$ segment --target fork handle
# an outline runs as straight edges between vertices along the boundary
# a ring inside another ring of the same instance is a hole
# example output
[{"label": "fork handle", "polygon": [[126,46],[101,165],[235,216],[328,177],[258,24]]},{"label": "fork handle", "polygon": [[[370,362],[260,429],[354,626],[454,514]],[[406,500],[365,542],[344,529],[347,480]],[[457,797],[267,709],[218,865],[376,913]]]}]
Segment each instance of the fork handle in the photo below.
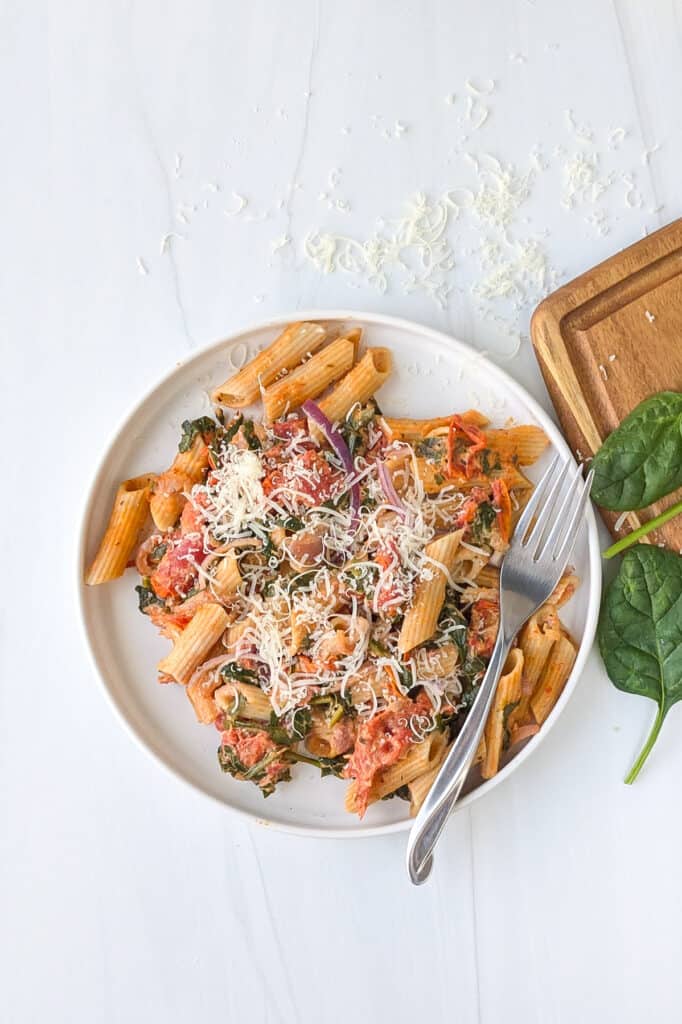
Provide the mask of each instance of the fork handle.
[{"label": "fork handle", "polygon": [[497,639],[486,671],[475,699],[461,731],[456,739],[419,812],[410,833],[407,850],[407,865],[412,882],[416,885],[422,884],[429,876],[432,865],[432,853],[447,820],[457,800],[474,758],[490,709],[501,673],[514,637],[507,637],[500,622]]}]

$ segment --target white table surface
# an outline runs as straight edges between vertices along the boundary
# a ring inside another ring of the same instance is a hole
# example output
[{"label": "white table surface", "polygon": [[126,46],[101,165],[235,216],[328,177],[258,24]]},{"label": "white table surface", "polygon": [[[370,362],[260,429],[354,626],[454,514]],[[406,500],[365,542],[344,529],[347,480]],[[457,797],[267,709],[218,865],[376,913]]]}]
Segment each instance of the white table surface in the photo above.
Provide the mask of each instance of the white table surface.
[{"label": "white table surface", "polygon": [[[385,294],[358,275],[322,274],[304,258],[303,239],[315,228],[367,239],[379,218],[396,218],[408,196],[476,185],[474,165],[461,154],[489,153],[526,171],[535,143],[549,161],[509,230],[510,241],[536,236],[563,281],[681,213],[682,7],[679,0],[434,2],[172,1],[5,3],[0,9],[3,210],[1,275],[4,565],[0,707],[0,1017],[7,1022],[247,1021],[252,1022],[582,1022],[679,1021],[682,998],[682,814],[682,710],[674,709],[648,767],[632,789],[621,781],[651,722],[652,706],[613,690],[595,654],[552,737],[509,781],[453,819],[441,844],[433,880],[419,891],[408,886],[403,865],[404,836],[347,842],[301,839],[246,824],[178,784],[129,740],[101,696],[81,640],[74,599],[74,551],[83,495],[100,453],[126,410],[176,361],[234,328],[282,311],[340,306],[397,313],[450,331],[473,345],[498,353],[512,344],[508,325],[525,333],[535,296],[531,290],[516,312],[501,303],[502,329],[484,315],[469,287],[482,277],[476,246],[488,232],[465,215],[449,229],[457,263],[446,307],[392,279]],[[597,154],[612,184],[598,201],[562,208],[563,168],[579,150]],[[528,341],[507,368],[548,405]],[[467,80],[479,89],[493,79],[494,93],[467,102]],[[182,234],[162,256],[159,239],[171,230]],[[181,202],[196,206],[185,225],[175,216]],[[273,254],[271,242],[286,233],[293,242]],[[241,214],[225,216],[238,205],[232,190],[249,200]],[[599,234],[598,210],[604,210],[609,233]]]}]

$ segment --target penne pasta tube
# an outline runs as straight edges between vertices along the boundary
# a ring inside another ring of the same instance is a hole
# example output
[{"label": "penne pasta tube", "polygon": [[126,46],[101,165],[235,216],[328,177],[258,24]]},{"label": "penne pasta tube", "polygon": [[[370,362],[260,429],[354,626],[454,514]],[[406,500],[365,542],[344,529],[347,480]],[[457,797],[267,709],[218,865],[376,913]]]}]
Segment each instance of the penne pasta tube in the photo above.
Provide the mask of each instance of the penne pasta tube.
[{"label": "penne pasta tube", "polygon": [[484,732],[486,744],[486,751],[481,770],[482,779],[490,779],[497,773],[504,743],[508,717],[521,696],[521,684],[524,660],[523,653],[520,648],[513,648],[509,655],[498,684],[493,704],[486,723]]},{"label": "penne pasta tube", "polygon": [[486,439],[488,447],[499,456],[502,462],[509,462],[514,460],[521,466],[531,465],[535,463],[548,446],[549,441],[542,428],[532,425],[522,425],[499,430],[486,430]]},{"label": "penne pasta tube", "polygon": [[[368,804],[374,803],[429,771],[439,762],[447,745],[446,733],[433,731],[423,741],[414,743],[407,752],[398,762],[377,773],[371,788]],[[346,809],[353,814],[357,811],[356,785],[353,780],[348,788],[345,803]]]},{"label": "penne pasta tube", "polygon": [[354,707],[373,703],[375,697],[387,699],[398,696],[400,692],[397,687],[393,673],[387,666],[380,667],[369,663],[359,671],[347,688],[346,695]]},{"label": "penne pasta tube", "polygon": [[[394,440],[419,441],[437,431],[444,430],[446,434],[452,419],[452,414],[446,416],[424,419],[400,418],[384,417],[384,421]],[[488,424],[489,420],[482,413],[472,409],[461,414],[461,419],[469,424],[482,428]]]},{"label": "penne pasta tube", "polygon": [[263,403],[266,420],[273,421],[291,410],[299,408],[306,400],[316,398],[332,383],[348,372],[352,368],[361,332],[359,328],[346,336],[340,337],[294,370],[265,389],[263,393]]},{"label": "penne pasta tube", "polygon": [[118,487],[107,527],[96,555],[85,576],[86,585],[97,585],[121,576],[131,558],[137,543],[139,534],[148,516],[150,490],[156,478],[152,473],[123,481]]},{"label": "penne pasta tube", "polygon": [[256,721],[269,721],[273,708],[268,696],[256,685],[239,682],[230,682],[223,685],[215,691],[214,698],[218,710],[231,714],[238,713],[240,717]]},{"label": "penne pasta tube", "polygon": [[290,370],[297,366],[305,356],[317,350],[322,344],[326,335],[325,329],[320,324],[299,322],[287,326],[279,336],[237,373],[214,390],[211,396],[212,402],[234,408],[243,408],[257,400],[261,393],[261,389],[272,383],[283,369]]},{"label": "penne pasta tube", "polygon": [[529,720],[530,701],[542,672],[556,642],[561,635],[561,627],[556,610],[551,604],[545,604],[537,612],[532,615],[519,634],[518,643],[524,657],[521,692],[518,706],[509,714],[508,725],[511,730]]},{"label": "penne pasta tube", "polygon": [[478,584],[481,571],[486,564],[489,556],[475,553],[461,546],[456,555],[452,570],[452,578],[457,581],[470,582],[474,581]]},{"label": "penne pasta tube", "polygon": [[[424,801],[436,777],[449,750],[449,746],[446,742],[438,760],[432,768],[408,784],[408,790],[410,794],[410,816],[416,816]],[[482,734],[471,766],[481,764],[485,758],[485,738]]]},{"label": "penne pasta tube", "polygon": [[236,593],[242,581],[238,560],[233,550],[229,551],[219,562],[208,584],[211,591],[219,601],[225,601],[232,595]]},{"label": "penne pasta tube", "polygon": [[576,658],[576,648],[568,637],[562,634],[556,642],[542,672],[530,701],[530,706],[536,721],[540,726],[544,723],[559,697],[569,676]]},{"label": "penne pasta tube", "polygon": [[188,451],[178,452],[169,470],[159,476],[155,483],[149,504],[153,520],[158,529],[164,531],[174,527],[187,501],[187,495],[195,484],[201,483],[208,465],[208,448],[200,434],[196,434]]},{"label": "penne pasta tube", "polygon": [[317,709],[312,712],[310,729],[305,739],[305,746],[314,757],[334,758],[345,752],[353,743],[355,735],[355,724],[353,720],[348,721],[345,717],[333,725],[328,722],[324,713]]},{"label": "penne pasta tube", "polygon": [[410,816],[416,816],[433,784],[441,768],[449,749],[447,741],[442,746],[442,750],[436,751],[432,759],[433,763],[431,767],[407,784],[410,797]]},{"label": "penne pasta tube", "polygon": [[[388,377],[392,368],[392,359],[390,351],[385,348],[369,348],[357,364],[340,380],[329,394],[318,403],[321,411],[333,423],[342,422],[356,403],[365,404],[382,385]],[[310,424],[310,429],[314,436],[319,437],[321,433],[316,424]]]},{"label": "penne pasta tube", "polygon": [[[192,705],[198,722],[202,724],[212,724],[218,716],[219,710],[214,699],[215,692],[222,686],[223,681],[217,672],[209,673],[208,678],[192,679],[186,687],[186,694]],[[197,674],[202,673],[200,668]]]},{"label": "penne pasta tube", "polygon": [[445,643],[440,646],[430,649],[420,649],[416,655],[416,674],[418,682],[447,678],[453,674],[460,658],[459,649],[455,643]]},{"label": "penne pasta tube", "polygon": [[532,485],[530,481],[514,463],[505,463],[491,470],[490,476],[480,475],[467,478],[460,476],[449,478],[447,474],[447,459],[445,455],[441,461],[433,461],[417,455],[415,461],[417,473],[423,484],[425,492],[430,495],[437,494],[445,487],[454,485],[458,491],[467,492],[476,487],[490,488],[491,480],[500,479],[505,482],[509,491],[516,490],[532,490]]},{"label": "penne pasta tube", "polygon": [[548,599],[548,603],[552,604],[557,608],[563,606],[573,595],[579,583],[579,577],[569,571],[565,573],[561,578],[555,589]]},{"label": "penne pasta tube", "polygon": [[186,685],[190,680],[193,672],[206,657],[213,645],[219,640],[229,623],[229,617],[223,608],[217,603],[209,603],[201,606],[176,641],[170,653],[158,665],[159,671],[173,678],[179,683]]},{"label": "penne pasta tube", "polygon": [[489,589],[499,590],[499,568],[489,563],[483,565],[475,579],[477,586]]},{"label": "penne pasta tube", "polygon": [[447,577],[452,571],[463,531],[459,530],[436,539],[425,546],[424,553],[431,560],[424,575],[417,585],[412,603],[404,618],[398,642],[398,653],[403,655],[430,638],[435,632],[445,596]]}]

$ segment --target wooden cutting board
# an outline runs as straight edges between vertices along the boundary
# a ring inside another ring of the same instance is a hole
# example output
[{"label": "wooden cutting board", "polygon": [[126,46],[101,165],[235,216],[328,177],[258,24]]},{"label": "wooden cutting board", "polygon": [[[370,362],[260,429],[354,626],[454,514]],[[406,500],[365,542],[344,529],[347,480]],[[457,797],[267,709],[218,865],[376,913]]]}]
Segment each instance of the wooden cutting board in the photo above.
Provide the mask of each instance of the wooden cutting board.
[{"label": "wooden cutting board", "polygon": [[[531,319],[531,336],[538,362],[566,437],[579,460],[588,460],[605,438],[642,399],[660,390],[682,390],[682,218],[627,248],[556,291],[542,302]],[[601,512],[614,537],[620,537],[682,497],[682,490],[645,510],[630,514],[617,532],[613,529],[619,513]],[[664,543],[675,551],[682,551],[682,517],[677,517],[647,538],[653,543]]]}]

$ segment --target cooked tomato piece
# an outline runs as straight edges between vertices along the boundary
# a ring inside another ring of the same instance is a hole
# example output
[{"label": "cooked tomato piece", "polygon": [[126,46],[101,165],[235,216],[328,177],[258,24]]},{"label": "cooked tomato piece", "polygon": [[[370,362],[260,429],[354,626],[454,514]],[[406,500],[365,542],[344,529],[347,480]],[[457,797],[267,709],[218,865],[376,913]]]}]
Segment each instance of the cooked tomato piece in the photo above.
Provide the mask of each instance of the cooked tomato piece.
[{"label": "cooked tomato piece", "polygon": [[499,622],[499,605],[497,601],[485,598],[481,598],[472,605],[470,623],[467,633],[467,640],[469,647],[473,654],[485,658],[490,657],[496,639]]},{"label": "cooked tomato piece", "polygon": [[361,818],[365,813],[377,773],[397,762],[416,738],[409,724],[414,715],[419,717],[432,713],[431,703],[426,695],[420,694],[416,700],[401,698],[359,725],[356,743],[343,775],[355,780],[355,807]]},{"label": "cooked tomato piece", "polygon": [[448,476],[452,478],[463,475],[468,479],[481,472],[480,454],[486,447],[486,437],[482,430],[464,420],[461,416],[455,415],[451,419],[448,435]]},{"label": "cooked tomato piece", "polygon": [[195,533],[181,536],[169,542],[167,550],[150,579],[152,588],[158,597],[165,599],[183,599],[196,582],[198,576],[197,565],[201,564],[205,557],[203,546],[203,536]]},{"label": "cooked tomato piece", "polygon": [[205,523],[204,517],[200,509],[189,500],[183,509],[180,521],[180,530],[182,534],[201,534]]},{"label": "cooked tomato piece", "polygon": [[488,493],[484,487],[474,486],[458,510],[456,518],[453,524],[454,528],[458,529],[471,523],[474,519],[479,506],[488,499]]},{"label": "cooked tomato piece", "polygon": [[[331,466],[321,451],[315,448],[309,448],[293,460],[294,471],[285,478],[282,467],[276,465],[267,473],[262,482],[263,490],[266,495],[270,495],[281,487],[285,486],[295,492],[297,501],[305,506],[312,507],[321,504],[340,494],[346,473]],[[268,463],[271,458],[272,450],[268,455]]]},{"label": "cooked tomato piece", "polygon": [[289,439],[300,434],[306,435],[308,430],[307,422],[304,417],[296,417],[291,419],[275,421],[270,428],[277,438]]},{"label": "cooked tomato piece", "polygon": [[494,505],[497,510],[496,525],[502,547],[506,545],[509,541],[511,534],[512,511],[511,500],[508,488],[503,478],[492,481],[492,492]]},{"label": "cooked tomato piece", "polygon": [[290,765],[282,756],[283,748],[277,745],[266,732],[234,727],[221,733],[221,766],[236,778],[245,779],[255,782],[263,791],[271,792],[277,782],[287,778],[290,770]]}]

